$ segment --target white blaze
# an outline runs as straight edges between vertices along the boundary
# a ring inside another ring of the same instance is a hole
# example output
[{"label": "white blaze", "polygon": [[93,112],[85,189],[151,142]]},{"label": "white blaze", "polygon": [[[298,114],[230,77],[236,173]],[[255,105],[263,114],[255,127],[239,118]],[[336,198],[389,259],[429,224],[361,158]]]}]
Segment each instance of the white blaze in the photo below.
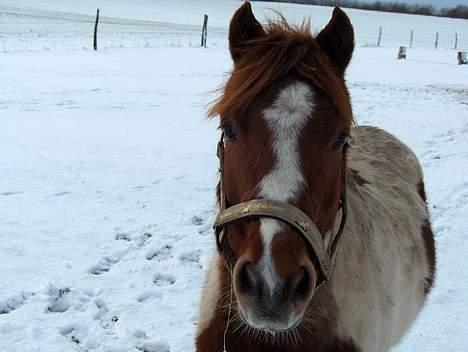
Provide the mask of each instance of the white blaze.
[{"label": "white blaze", "polygon": [[[309,86],[302,82],[296,82],[281,90],[272,106],[263,112],[263,116],[269,127],[272,139],[272,144],[275,160],[272,170],[264,177],[259,186],[259,196],[268,199],[286,202],[291,202],[304,187],[306,182],[302,173],[298,145],[301,131],[311,117],[313,110],[313,93]],[[260,272],[269,274],[263,276],[272,293],[277,275],[271,257],[271,244],[274,236],[281,228],[281,223],[276,220],[265,218],[261,219],[260,231],[263,242],[264,252],[261,261],[265,268]]]}]

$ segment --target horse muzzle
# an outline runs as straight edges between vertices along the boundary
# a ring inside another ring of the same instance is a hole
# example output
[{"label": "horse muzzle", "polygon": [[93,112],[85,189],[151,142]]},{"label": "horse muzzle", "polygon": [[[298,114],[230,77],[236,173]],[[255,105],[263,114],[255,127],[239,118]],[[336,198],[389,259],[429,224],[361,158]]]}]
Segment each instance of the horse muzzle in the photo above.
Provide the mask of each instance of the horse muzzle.
[{"label": "horse muzzle", "polygon": [[247,324],[256,329],[263,330],[273,333],[284,332],[293,329],[299,325],[309,302],[312,298],[315,290],[316,274],[312,264],[305,266],[300,266],[294,274],[287,278],[280,278],[271,273],[268,267],[262,264],[255,264],[247,260],[240,259],[236,265],[233,272],[234,290],[237,300],[241,317]]}]

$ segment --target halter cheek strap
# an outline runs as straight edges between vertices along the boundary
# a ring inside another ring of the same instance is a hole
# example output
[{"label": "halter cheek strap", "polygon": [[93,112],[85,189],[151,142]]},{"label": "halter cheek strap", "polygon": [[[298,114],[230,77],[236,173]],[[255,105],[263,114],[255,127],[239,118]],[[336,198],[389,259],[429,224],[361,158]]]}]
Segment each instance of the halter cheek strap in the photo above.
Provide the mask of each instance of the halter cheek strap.
[{"label": "halter cheek strap", "polygon": [[220,161],[220,174],[219,191],[220,211],[217,216],[213,225],[216,238],[216,242],[218,250],[227,263],[231,263],[234,259],[234,255],[226,240],[227,236],[227,225],[241,220],[266,217],[276,219],[289,225],[299,233],[308,246],[315,268],[319,275],[317,287],[322,283],[330,280],[335,260],[340,244],[347,216],[346,190],[345,179],[345,172],[343,172],[342,180],[343,184],[340,201],[341,219],[339,228],[336,234],[331,236],[327,247],[322,235],[308,215],[298,208],[288,203],[263,199],[254,199],[228,207],[226,207],[226,196],[224,190],[224,135],[222,134],[218,146],[217,154]]}]

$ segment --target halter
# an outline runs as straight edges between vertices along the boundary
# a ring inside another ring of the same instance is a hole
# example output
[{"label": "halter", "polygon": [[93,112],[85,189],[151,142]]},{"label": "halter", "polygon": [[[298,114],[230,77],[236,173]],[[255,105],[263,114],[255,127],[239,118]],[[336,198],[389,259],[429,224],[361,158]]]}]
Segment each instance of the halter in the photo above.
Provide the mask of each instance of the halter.
[{"label": "halter", "polygon": [[322,235],[308,215],[298,208],[290,204],[283,202],[264,199],[254,199],[231,206],[226,209],[226,195],[224,191],[224,133],[222,133],[218,143],[217,154],[220,164],[219,170],[220,174],[219,188],[220,210],[216,218],[213,226],[215,234],[217,247],[218,251],[224,259],[228,266],[233,262],[234,255],[226,240],[227,236],[227,225],[244,219],[265,217],[279,220],[293,227],[301,236],[308,246],[309,251],[316,270],[319,273],[316,287],[330,280],[332,273],[336,257],[340,244],[347,216],[346,190],[345,177],[345,170],[343,170],[342,181],[343,186],[340,198],[341,221],[337,233],[331,237],[327,246]]}]

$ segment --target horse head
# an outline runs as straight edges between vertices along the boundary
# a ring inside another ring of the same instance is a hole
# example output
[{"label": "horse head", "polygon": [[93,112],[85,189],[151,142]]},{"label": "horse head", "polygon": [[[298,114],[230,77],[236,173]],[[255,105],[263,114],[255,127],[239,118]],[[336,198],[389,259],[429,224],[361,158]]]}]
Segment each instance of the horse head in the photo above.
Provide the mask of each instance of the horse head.
[{"label": "horse head", "polygon": [[[329,24],[316,36],[311,35],[309,25],[291,26],[283,19],[262,26],[253,15],[250,4],[246,2],[235,14],[230,24],[229,35],[230,51],[234,66],[222,95],[209,111],[211,116],[219,115],[223,135],[222,188],[217,191],[224,208],[255,199],[271,200],[291,205],[305,213],[313,222],[324,242],[334,226],[344,185],[344,171],[346,167],[346,142],[352,123],[352,113],[349,95],[344,82],[345,70],[350,61],[354,47],[354,33],[349,19],[339,8],[335,8]],[[226,237],[221,245],[232,254],[227,261],[232,271],[232,286],[241,319],[255,329],[273,332],[289,331],[299,325],[321,279],[317,267],[317,260],[304,239],[296,229],[284,222],[270,217],[252,217],[226,224]]]}]

